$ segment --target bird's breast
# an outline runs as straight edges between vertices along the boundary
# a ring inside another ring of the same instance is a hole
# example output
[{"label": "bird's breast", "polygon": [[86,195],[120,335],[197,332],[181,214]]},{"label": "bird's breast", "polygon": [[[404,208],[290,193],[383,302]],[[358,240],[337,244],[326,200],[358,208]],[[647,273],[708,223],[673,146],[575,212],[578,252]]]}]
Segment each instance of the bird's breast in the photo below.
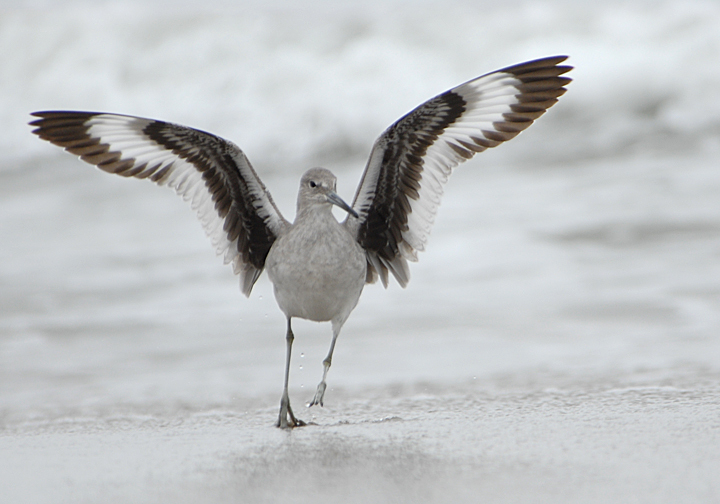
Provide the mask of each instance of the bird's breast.
[{"label": "bird's breast", "polygon": [[295,226],[287,233],[276,240],[267,257],[266,266],[278,303],[287,316],[299,317],[316,321],[327,321],[346,317],[356,305],[365,282],[366,268],[366,258],[363,250],[347,231],[331,217],[334,221],[325,226]]}]

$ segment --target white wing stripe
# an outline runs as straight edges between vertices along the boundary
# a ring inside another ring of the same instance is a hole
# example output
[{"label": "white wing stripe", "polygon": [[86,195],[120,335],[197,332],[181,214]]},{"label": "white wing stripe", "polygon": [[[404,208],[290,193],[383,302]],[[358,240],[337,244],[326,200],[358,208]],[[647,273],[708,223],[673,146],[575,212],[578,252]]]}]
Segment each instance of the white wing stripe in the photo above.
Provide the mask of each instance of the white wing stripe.
[{"label": "white wing stripe", "polygon": [[[368,260],[386,284],[388,271],[392,272],[402,286],[408,281],[407,260],[416,260],[417,252],[425,248],[443,192],[443,187],[454,167],[477,153],[511,139],[531,124],[565,92],[564,86],[571,80],[560,76],[571,69],[566,66],[557,66],[567,58],[559,56],[524,63],[488,74],[462,84],[424,103],[399,120],[384,132],[375,144],[353,204],[359,215],[358,220],[348,219],[347,225],[368,252]],[[398,181],[396,187],[387,187],[388,181]]]},{"label": "white wing stripe", "polygon": [[[217,253],[223,256],[226,263],[233,262],[234,271],[241,274],[241,288],[247,296],[264,264],[264,256],[275,238],[288,224],[284,219],[242,152],[233,144],[210,134],[177,125],[137,117],[83,112],[40,112],[33,115],[42,118],[30,124],[39,127],[33,132],[42,138],[62,147],[104,170],[119,175],[150,179],[158,184],[173,188],[196,212]],[[250,218],[251,224],[245,224],[241,214],[255,212],[260,219]],[[247,239],[242,252],[238,250],[238,237],[243,233]],[[255,237],[252,250],[246,244],[249,236]]]}]

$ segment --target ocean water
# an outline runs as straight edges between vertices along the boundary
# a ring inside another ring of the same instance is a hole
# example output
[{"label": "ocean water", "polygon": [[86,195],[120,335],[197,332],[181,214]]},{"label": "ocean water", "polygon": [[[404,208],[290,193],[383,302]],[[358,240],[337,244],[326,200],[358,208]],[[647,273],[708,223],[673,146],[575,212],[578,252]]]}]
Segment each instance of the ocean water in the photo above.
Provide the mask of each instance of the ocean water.
[{"label": "ocean water", "polygon": [[[297,502],[713,502],[720,499],[720,175],[720,5],[715,2],[425,1],[114,2],[112,1],[0,2],[0,205],[0,486],[10,502],[270,502],[285,498]],[[303,409],[319,380],[330,339],[330,325],[297,321],[290,393],[298,415],[317,424],[288,433],[273,428],[282,385],[285,321],[263,276],[247,300],[185,203],[165,188],[104,174],[30,135],[30,111],[52,109],[99,110],[158,118],[197,127],[231,139],[245,151],[288,220],[293,218],[298,178],[309,167],[321,165],[337,173],[339,194],[350,200],[374,139],[393,121],[428,98],[473,77],[523,60],[568,53],[574,80],[558,104],[521,136],[458,167],[449,183],[427,250],[413,266],[409,287],[369,285],[339,338],[324,408]]]}]

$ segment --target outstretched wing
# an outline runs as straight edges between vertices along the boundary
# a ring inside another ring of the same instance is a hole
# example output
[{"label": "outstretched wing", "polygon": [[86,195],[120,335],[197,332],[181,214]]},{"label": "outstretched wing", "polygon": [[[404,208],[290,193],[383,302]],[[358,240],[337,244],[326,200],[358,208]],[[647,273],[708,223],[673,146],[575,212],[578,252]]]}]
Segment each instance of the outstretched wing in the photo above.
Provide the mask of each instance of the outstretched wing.
[{"label": "outstretched wing", "polygon": [[253,169],[243,152],[234,144],[211,134],[183,126],[150,119],[122,115],[87,112],[52,111],[32,113],[39,119],[29,123],[37,128],[32,132],[41,138],[59,146],[107,172],[127,177],[146,178],[160,185],[168,185],[189,202],[197,213],[218,254],[223,254],[226,264],[232,262],[235,273],[240,275],[241,291],[248,297],[265,264],[265,259],[274,241],[288,224],[280,213],[267,190]]},{"label": "outstretched wing", "polygon": [[560,76],[573,68],[559,65],[568,57],[558,56],[531,61],[505,68],[471,80],[431,99],[404,116],[386,130],[375,143],[352,205],[359,218],[348,217],[345,224],[368,254],[368,281],[374,281],[378,274],[386,287],[389,269],[403,288],[409,280],[408,260],[417,261],[417,251],[424,250],[443,192],[443,187],[454,167],[477,153],[511,139],[529,126],[558,100],[571,79]]}]

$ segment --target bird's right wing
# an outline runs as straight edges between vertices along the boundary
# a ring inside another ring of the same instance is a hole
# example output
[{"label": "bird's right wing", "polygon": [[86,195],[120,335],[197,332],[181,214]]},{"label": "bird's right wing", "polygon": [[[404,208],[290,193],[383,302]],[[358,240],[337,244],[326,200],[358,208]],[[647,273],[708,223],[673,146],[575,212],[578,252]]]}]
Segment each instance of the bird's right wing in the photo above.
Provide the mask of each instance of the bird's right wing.
[{"label": "bird's right wing", "polygon": [[241,292],[249,296],[255,282],[264,268],[266,257],[274,241],[289,224],[282,216],[265,187],[241,150],[231,142],[205,132],[172,123],[130,116],[89,112],[49,111],[32,113],[39,119],[29,123],[37,128],[32,132],[41,138],[61,147],[105,171],[127,177],[146,178],[160,185],[167,185],[188,201],[197,212],[206,233],[211,239],[219,255],[224,255],[225,264],[232,262],[235,274],[240,275]]},{"label": "bird's right wing", "polygon": [[424,250],[443,192],[443,187],[454,167],[477,153],[511,139],[529,126],[563,95],[571,79],[561,76],[573,67],[559,65],[568,57],[556,56],[515,65],[479,77],[456,87],[422,104],[389,127],[376,141],[352,205],[359,218],[349,217],[344,224],[366,251],[368,260],[368,282],[379,276],[386,286],[389,270],[403,288],[409,280],[408,260],[417,261],[417,251]]}]

